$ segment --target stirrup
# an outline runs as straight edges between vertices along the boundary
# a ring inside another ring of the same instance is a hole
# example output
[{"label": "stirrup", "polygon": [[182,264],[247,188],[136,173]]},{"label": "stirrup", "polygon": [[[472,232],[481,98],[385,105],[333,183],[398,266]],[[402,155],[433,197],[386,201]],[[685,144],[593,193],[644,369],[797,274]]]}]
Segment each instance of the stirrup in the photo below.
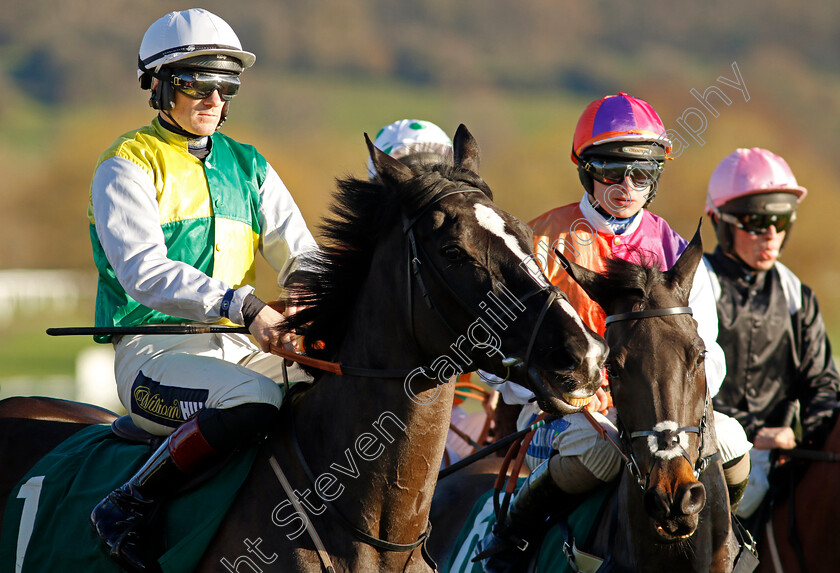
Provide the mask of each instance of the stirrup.
[{"label": "stirrup", "polygon": [[[496,532],[495,527],[491,534],[498,541],[491,546],[477,554],[471,561],[474,562],[482,561],[499,553],[506,551],[511,551],[516,550],[524,554],[528,550],[529,544],[529,540],[511,534],[509,528],[504,528],[505,531]],[[488,537],[488,536],[481,540],[482,541]]]}]

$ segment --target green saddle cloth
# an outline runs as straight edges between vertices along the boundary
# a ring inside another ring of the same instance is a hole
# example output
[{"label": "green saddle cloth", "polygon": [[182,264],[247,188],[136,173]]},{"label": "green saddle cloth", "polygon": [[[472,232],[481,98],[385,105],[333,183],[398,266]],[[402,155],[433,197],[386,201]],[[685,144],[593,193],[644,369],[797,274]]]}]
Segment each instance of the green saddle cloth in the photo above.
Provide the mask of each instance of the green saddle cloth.
[{"label": "green saddle cloth", "polygon": [[[13,490],[7,504],[0,540],[0,571],[35,573],[54,571],[97,573],[120,573],[125,571],[106,556],[103,545],[88,521],[92,509],[108,493],[128,480],[150,456],[149,446],[139,444],[130,444],[114,436],[108,425],[95,425],[77,432],[38,462]],[[159,562],[164,573],[190,572],[194,570],[248,474],[255,458],[258,447],[254,446],[230,459],[221,471],[200,487],[168,503],[161,518],[166,538],[166,548]]]},{"label": "green saddle cloth", "polygon": [[[477,500],[457,539],[454,550],[447,564],[443,569],[443,573],[483,573],[481,562],[471,562],[476,553],[476,546],[483,537],[491,531],[496,522],[493,503],[493,490],[489,490]],[[569,517],[568,521],[570,537],[582,541],[587,539],[598,518],[602,505],[614,488],[606,485],[592,493]],[[555,525],[550,528],[543,539],[537,563],[537,570],[555,573],[572,573],[563,548],[565,538],[561,529]],[[516,488],[517,492],[526,478],[519,478]]]}]

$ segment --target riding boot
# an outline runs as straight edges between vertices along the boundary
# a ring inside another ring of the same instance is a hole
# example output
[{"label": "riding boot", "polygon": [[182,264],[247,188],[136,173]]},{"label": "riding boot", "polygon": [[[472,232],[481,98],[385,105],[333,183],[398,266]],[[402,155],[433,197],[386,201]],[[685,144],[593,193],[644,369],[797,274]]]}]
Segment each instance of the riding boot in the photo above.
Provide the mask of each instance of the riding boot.
[{"label": "riding boot", "polygon": [[158,561],[148,546],[148,530],[156,512],[163,500],[176,490],[198,467],[216,454],[199,430],[196,416],[178,427],[128,481],[103,499],[93,510],[90,516],[91,524],[108,549],[109,556],[130,571],[160,571]]},{"label": "riding boot", "polygon": [[537,542],[547,529],[547,521],[552,514],[562,513],[569,514],[584,500],[587,494],[569,494],[556,485],[549,470],[549,460],[546,460],[531,473],[513,499],[510,505],[507,518],[503,523],[497,523],[492,532],[488,533],[479,543],[476,549],[477,556],[472,561],[484,560],[484,571],[488,573],[518,572],[523,571],[532,553],[532,545]]},{"label": "riding boot", "polygon": [[727,483],[727,487],[729,495],[731,513],[734,515],[743,496],[749,482],[749,478],[735,484],[731,484]]}]

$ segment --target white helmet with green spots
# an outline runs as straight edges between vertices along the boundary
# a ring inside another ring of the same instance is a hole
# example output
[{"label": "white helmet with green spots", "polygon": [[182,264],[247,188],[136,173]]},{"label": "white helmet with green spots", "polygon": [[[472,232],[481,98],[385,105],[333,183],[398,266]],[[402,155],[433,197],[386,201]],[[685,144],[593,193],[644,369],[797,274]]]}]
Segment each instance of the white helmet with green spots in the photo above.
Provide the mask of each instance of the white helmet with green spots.
[{"label": "white helmet with green spots", "polygon": [[[452,159],[452,142],[448,135],[439,127],[433,123],[427,121],[414,119],[403,119],[385,126],[378,131],[373,143],[378,149],[397,159],[417,154],[436,154],[447,160]],[[368,159],[368,173],[370,180],[376,176],[376,171],[373,165],[372,160]]]}]

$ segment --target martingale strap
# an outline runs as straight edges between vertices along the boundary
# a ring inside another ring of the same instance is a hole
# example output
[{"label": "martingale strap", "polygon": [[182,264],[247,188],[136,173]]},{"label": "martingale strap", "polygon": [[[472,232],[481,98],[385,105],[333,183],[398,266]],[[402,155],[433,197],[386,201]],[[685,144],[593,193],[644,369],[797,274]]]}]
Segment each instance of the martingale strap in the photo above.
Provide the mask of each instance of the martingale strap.
[{"label": "martingale strap", "polygon": [[[325,568],[328,573],[335,573],[335,568],[332,563],[324,545],[320,537],[310,519],[305,519],[305,527],[316,548],[316,550]],[[276,460],[275,456],[271,455],[268,460],[272,469],[285,491],[290,501],[297,512],[301,515],[305,515],[305,512],[294,494],[293,490],[281,468]]]}]

